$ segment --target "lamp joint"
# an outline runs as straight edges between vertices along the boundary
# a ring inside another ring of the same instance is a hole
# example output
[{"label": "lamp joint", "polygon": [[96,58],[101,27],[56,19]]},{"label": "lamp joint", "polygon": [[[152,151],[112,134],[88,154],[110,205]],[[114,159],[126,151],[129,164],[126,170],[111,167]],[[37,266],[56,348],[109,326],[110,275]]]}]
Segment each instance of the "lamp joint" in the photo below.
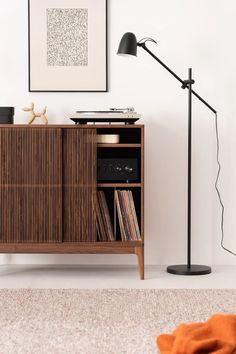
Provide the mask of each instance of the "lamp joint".
[{"label": "lamp joint", "polygon": [[140,42],[142,43],[138,42],[137,45],[139,47],[145,48],[146,46],[145,42]]},{"label": "lamp joint", "polygon": [[184,89],[188,87],[190,85],[194,84],[195,82],[195,81],[191,79],[192,80],[184,80],[182,86],[180,86]]}]

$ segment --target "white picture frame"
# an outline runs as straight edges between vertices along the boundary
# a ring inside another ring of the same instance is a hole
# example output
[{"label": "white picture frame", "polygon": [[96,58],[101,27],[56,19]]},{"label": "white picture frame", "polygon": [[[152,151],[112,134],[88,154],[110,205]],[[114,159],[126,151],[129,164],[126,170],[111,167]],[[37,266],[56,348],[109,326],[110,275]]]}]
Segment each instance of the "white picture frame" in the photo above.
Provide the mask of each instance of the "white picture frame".
[{"label": "white picture frame", "polygon": [[28,0],[29,34],[29,92],[108,92],[107,63],[107,0]]}]

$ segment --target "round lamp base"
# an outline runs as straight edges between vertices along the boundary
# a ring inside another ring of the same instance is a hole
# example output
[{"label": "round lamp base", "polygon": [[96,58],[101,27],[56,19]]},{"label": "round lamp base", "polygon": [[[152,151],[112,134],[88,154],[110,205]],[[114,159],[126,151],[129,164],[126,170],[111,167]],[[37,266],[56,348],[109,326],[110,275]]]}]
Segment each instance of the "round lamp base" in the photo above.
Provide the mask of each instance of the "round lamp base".
[{"label": "round lamp base", "polygon": [[202,265],[192,265],[189,267],[186,265],[174,265],[172,266],[168,266],[167,268],[167,272],[172,274],[179,275],[203,275],[211,273],[211,267]]}]

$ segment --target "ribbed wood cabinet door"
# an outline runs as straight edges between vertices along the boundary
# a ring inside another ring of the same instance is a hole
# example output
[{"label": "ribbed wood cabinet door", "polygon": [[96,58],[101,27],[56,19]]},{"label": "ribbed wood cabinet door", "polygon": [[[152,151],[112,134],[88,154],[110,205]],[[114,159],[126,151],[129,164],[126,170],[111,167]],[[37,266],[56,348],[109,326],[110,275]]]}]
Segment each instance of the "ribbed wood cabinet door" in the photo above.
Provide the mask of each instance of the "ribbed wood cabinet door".
[{"label": "ribbed wood cabinet door", "polygon": [[63,241],[68,242],[89,242],[96,241],[95,215],[94,204],[96,193],[96,129],[82,128],[76,128],[72,129],[63,129],[63,201]]},{"label": "ribbed wood cabinet door", "polygon": [[0,128],[0,242],[60,242],[62,238],[61,211],[61,193],[62,189],[61,184],[62,177],[61,164],[61,129],[53,128],[33,128],[20,127],[16,128]]}]

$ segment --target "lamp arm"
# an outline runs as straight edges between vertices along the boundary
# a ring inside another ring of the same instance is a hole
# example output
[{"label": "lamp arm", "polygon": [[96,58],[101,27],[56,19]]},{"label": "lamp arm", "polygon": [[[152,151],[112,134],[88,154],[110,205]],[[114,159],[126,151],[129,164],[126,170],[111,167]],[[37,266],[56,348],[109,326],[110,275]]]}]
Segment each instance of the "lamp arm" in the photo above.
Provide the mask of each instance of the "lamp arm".
[{"label": "lamp arm", "polygon": [[[156,56],[147,48],[145,42],[141,43],[137,43],[137,46],[141,47],[148,53],[157,61],[170,73],[182,84],[183,88],[187,87],[185,81],[183,80],[176,74],[165,64]],[[215,109],[211,106],[200,96],[194,91],[192,89],[192,94],[194,95],[204,104],[214,113],[216,114],[217,113]]]}]

